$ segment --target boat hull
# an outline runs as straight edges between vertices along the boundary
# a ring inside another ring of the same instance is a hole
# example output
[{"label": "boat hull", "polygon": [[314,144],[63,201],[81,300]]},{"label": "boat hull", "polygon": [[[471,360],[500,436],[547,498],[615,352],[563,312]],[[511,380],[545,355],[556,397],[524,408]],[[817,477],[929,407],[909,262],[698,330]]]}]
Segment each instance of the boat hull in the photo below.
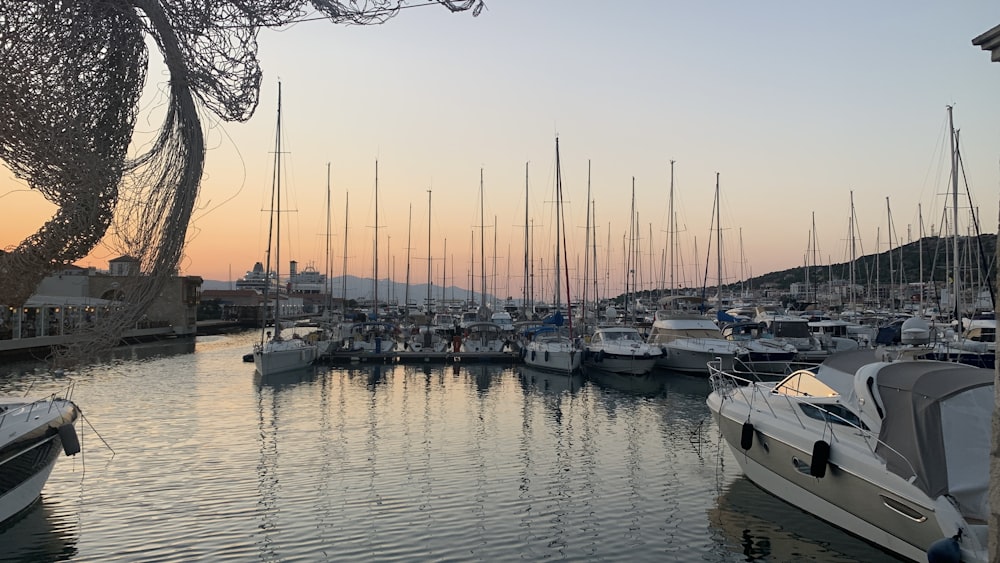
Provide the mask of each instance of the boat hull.
[{"label": "boat hull", "polygon": [[[749,479],[769,493],[836,526],[895,553],[914,560],[926,560],[926,552],[932,543],[944,537],[934,501],[925,497],[919,499],[901,492],[907,486],[899,478],[876,466],[852,466],[848,459],[836,456],[838,447],[847,447],[834,440],[824,478],[810,476],[813,440],[805,436],[794,438],[776,436],[778,432],[752,415],[749,419],[754,425],[753,445],[747,450],[742,449],[741,442],[743,423],[748,420],[746,411],[738,408],[724,415],[720,414],[718,392],[709,396],[709,406],[723,435],[742,471]],[[879,475],[887,482],[879,484],[859,475]]]},{"label": "boat hull", "polygon": [[312,346],[303,346],[305,347],[283,350],[275,350],[267,351],[255,350],[253,355],[256,371],[262,375],[269,375],[301,369],[311,365],[316,358],[317,347]]},{"label": "boat hull", "polygon": [[538,347],[530,343],[525,349],[523,361],[525,365],[535,369],[564,373],[572,373],[580,369],[583,355],[582,350],[570,349],[564,346],[551,346],[543,344]]},{"label": "boat hull", "polygon": [[[32,506],[39,497],[59,457],[64,453],[75,454],[80,450],[73,425],[78,416],[78,410],[72,402],[62,399],[54,399],[16,405],[9,403],[0,404],[0,428],[8,439],[0,448],[0,524],[12,519]],[[62,426],[68,440],[65,447],[59,433]]]},{"label": "boat hull", "polygon": [[594,368],[613,373],[631,375],[642,375],[650,373],[655,366],[659,355],[653,356],[648,355],[644,356],[602,353],[589,351],[583,365],[589,368]]},{"label": "boat hull", "polygon": [[718,358],[722,359],[722,369],[731,371],[733,367],[734,353],[692,349],[667,345],[663,349],[663,353],[655,363],[656,367],[682,372],[708,376],[708,363]]}]

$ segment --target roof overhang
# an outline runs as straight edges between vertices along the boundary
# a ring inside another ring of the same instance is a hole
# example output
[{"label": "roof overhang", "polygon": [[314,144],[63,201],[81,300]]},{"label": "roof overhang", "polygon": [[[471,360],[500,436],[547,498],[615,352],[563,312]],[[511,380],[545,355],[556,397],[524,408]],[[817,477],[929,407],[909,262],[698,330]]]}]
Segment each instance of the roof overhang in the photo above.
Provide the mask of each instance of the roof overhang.
[{"label": "roof overhang", "polygon": [[972,44],[980,47],[985,51],[991,51],[991,62],[1000,62],[1000,24],[973,39]]}]

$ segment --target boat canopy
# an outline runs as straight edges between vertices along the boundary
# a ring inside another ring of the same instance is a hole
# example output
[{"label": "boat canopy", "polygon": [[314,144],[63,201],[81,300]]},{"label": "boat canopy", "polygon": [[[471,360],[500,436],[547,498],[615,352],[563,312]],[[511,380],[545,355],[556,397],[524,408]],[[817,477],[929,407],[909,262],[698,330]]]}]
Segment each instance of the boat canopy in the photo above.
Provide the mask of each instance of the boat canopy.
[{"label": "boat canopy", "polygon": [[913,482],[931,498],[946,494],[955,499],[964,515],[985,520],[989,518],[988,499],[992,415],[994,404],[994,370],[946,362],[920,361],[900,361],[878,366],[874,379],[885,414],[881,425],[876,453],[883,457],[889,470],[905,479],[915,478]]}]

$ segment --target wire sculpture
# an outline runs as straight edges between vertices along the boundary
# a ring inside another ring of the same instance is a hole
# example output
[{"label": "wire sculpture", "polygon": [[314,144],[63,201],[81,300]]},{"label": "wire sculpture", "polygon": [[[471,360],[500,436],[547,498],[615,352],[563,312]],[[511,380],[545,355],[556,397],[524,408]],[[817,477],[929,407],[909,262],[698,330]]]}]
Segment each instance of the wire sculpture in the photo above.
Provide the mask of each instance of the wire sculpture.
[{"label": "wire sculpture", "polygon": [[[138,262],[141,275],[122,277],[112,312],[87,330],[85,337],[59,353],[54,364],[69,365],[83,362],[120,341],[126,329],[137,324],[177,269],[203,170],[206,149],[198,110],[203,108],[227,121],[248,121],[259,102],[261,72],[256,55],[259,30],[283,26],[318,15],[334,23],[353,25],[382,24],[404,8],[428,5],[399,0],[109,0],[0,0],[0,109],[0,155],[15,175],[57,207],[54,215],[36,232],[16,245],[0,251],[0,305],[20,308],[47,276],[84,257],[101,242]],[[146,151],[132,158],[128,154],[148,65],[147,36],[155,42],[169,71],[169,101],[160,131]],[[483,0],[428,0],[454,12],[483,10]]]}]

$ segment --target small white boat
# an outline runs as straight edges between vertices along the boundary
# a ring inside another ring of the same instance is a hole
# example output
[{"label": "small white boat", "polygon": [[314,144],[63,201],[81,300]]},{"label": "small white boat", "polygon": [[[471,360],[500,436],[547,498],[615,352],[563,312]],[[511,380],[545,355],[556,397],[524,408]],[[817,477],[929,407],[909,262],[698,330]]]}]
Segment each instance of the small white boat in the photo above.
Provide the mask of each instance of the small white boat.
[{"label": "small white boat", "polygon": [[583,351],[577,344],[575,340],[570,338],[567,332],[553,325],[543,325],[535,330],[531,340],[524,345],[521,352],[524,364],[532,368],[568,374],[578,371],[582,364]]},{"label": "small white boat", "polygon": [[277,335],[259,343],[255,343],[253,351],[253,357],[256,370],[260,375],[265,376],[303,368],[313,363],[317,357],[318,348],[316,344],[311,343],[299,337],[283,338]]},{"label": "small white boat", "polygon": [[585,349],[584,365],[589,368],[594,368],[620,374],[641,375],[651,372],[662,353],[660,348],[644,342],[642,337],[634,327],[619,326],[597,327]]},{"label": "small white boat", "polygon": [[492,322],[484,321],[479,321],[468,324],[465,328],[465,335],[462,341],[460,352],[502,352],[505,348],[507,344],[507,340],[500,325]]},{"label": "small white boat", "polygon": [[739,351],[739,346],[735,343],[724,339],[719,328],[712,319],[701,316],[674,312],[667,310],[658,310],[647,341],[650,345],[661,348],[662,354],[657,362],[657,366],[676,371],[708,375],[707,363],[721,357],[725,369],[732,369],[734,358]]},{"label": "small white boat", "polygon": [[832,355],[815,370],[798,370],[779,382],[748,381],[710,365],[713,390],[706,402],[743,473],[763,489],[793,505],[903,557],[926,561],[930,551],[952,553],[955,561],[986,561],[991,423],[994,398],[993,371],[954,363],[917,359],[922,349],[888,362],[881,352],[861,349]]},{"label": "small white boat", "polygon": [[34,401],[6,398],[0,399],[0,525],[20,514],[37,500],[60,455],[74,455],[80,451],[80,444],[74,425],[79,415],[78,407],[70,400],[53,396],[45,399]]}]

